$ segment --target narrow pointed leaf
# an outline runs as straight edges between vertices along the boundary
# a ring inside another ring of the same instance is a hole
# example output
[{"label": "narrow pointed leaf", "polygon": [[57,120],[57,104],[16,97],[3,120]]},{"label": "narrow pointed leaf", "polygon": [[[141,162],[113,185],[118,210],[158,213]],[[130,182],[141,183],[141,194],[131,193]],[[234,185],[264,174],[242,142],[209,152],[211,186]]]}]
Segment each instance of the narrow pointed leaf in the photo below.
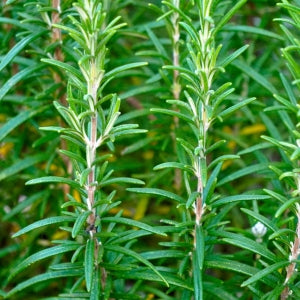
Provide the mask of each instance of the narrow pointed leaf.
[{"label": "narrow pointed leaf", "polygon": [[132,184],[143,185],[145,184],[144,181],[138,179],[127,177],[115,177],[117,178],[108,179],[104,181],[100,182],[101,187],[102,186],[106,186],[112,184]]},{"label": "narrow pointed leaf", "polygon": [[193,122],[191,118],[179,112],[170,110],[168,109],[154,108],[150,110],[152,112],[161,113],[173,116],[174,117],[178,117],[178,118],[183,120],[189,123],[193,124]]},{"label": "narrow pointed leaf", "polygon": [[23,261],[14,268],[10,274],[9,279],[10,280],[17,274],[28,267],[32,264],[49,257],[59,255],[57,254],[65,253],[67,252],[76,250],[78,247],[78,245],[70,244],[66,244],[64,245],[60,245],[56,246],[46,249],[40,251],[30,256]]},{"label": "narrow pointed leaf", "polygon": [[42,64],[38,64],[36,65],[30,66],[22,70],[10,78],[0,89],[0,101],[1,101],[11,88],[15,86],[18,82],[24,79],[27,79],[30,75],[35,74],[35,76],[40,69],[44,68],[44,65]]},{"label": "narrow pointed leaf", "polygon": [[124,71],[127,70],[134,68],[135,68],[147,65],[149,63],[145,62],[139,62],[135,63],[132,63],[121,66],[114,69],[108,72],[104,75],[103,79],[108,79],[115,76]]},{"label": "narrow pointed leaf", "polygon": [[218,182],[217,186],[220,186],[226,183],[250,174],[257,174],[258,172],[268,170],[269,164],[265,163],[261,163],[246,167],[231,174],[223,178]]},{"label": "narrow pointed leaf", "polygon": [[223,16],[214,29],[214,33],[216,33],[220,30],[221,30],[224,25],[229,21],[236,12],[239,9],[248,1],[246,0],[240,0]]},{"label": "narrow pointed leaf", "polygon": [[234,105],[226,109],[219,114],[217,115],[220,116],[222,118],[224,118],[231,114],[235,111],[240,109],[248,104],[252,102],[257,99],[254,97],[253,97],[241,101]]},{"label": "narrow pointed leaf", "polygon": [[264,269],[258,272],[247,280],[242,283],[241,286],[243,287],[252,284],[257,281],[262,279],[268,275],[269,274],[288,265],[291,262],[286,261],[282,261],[280,262],[279,262],[264,268]]},{"label": "narrow pointed leaf", "polygon": [[128,225],[129,226],[137,227],[145,230],[159,235],[166,236],[166,234],[164,231],[160,230],[155,227],[150,226],[144,223],[134,220],[121,217],[104,217],[100,220],[103,222],[119,223]]},{"label": "narrow pointed leaf", "polygon": [[238,201],[243,201],[262,200],[266,200],[271,199],[271,197],[267,195],[257,195],[243,194],[241,195],[237,195],[225,197],[212,203],[212,206],[215,207],[226,204]]},{"label": "narrow pointed leaf", "polygon": [[92,287],[94,271],[94,265],[95,239],[88,239],[86,246],[85,253],[84,265],[85,267],[85,278],[87,291],[90,292]]},{"label": "narrow pointed leaf", "polygon": [[66,222],[70,222],[74,221],[74,217],[66,216],[59,216],[55,217],[52,217],[35,222],[27,226],[16,233],[12,236],[14,238],[24,234],[30,231],[44,226],[60,223]]},{"label": "narrow pointed leaf", "polygon": [[45,183],[58,183],[67,184],[74,188],[80,189],[80,187],[81,187],[79,183],[73,180],[66,178],[55,176],[45,176],[47,177],[43,177],[30,180],[26,182],[26,185],[31,185]]},{"label": "narrow pointed leaf", "polygon": [[149,267],[153,272],[159,276],[166,285],[168,287],[169,285],[167,281],[160,273],[155,267],[154,265],[147,260],[145,259],[139,254],[129,249],[115,245],[105,245],[104,247],[105,249],[110,251],[124,254],[132,257]]},{"label": "narrow pointed leaf", "polygon": [[60,69],[61,69],[70,73],[76,77],[77,79],[81,80],[83,79],[82,76],[81,72],[79,70],[68,64],[57,60],[51,59],[41,59],[41,61],[57,67]]},{"label": "narrow pointed leaf", "polygon": [[86,221],[88,217],[91,213],[91,211],[84,211],[78,216],[74,224],[72,231],[72,237],[75,238],[79,233],[82,229],[82,228],[86,222]]},{"label": "narrow pointed leaf", "polygon": [[259,254],[264,257],[274,262],[278,261],[278,260],[277,256],[268,249],[267,250],[266,246],[259,243],[249,238],[236,234],[222,231],[221,233],[219,230],[217,234],[220,236],[223,236],[222,240],[225,242],[238,247],[251,251],[251,252]]},{"label": "narrow pointed leaf", "polygon": [[13,130],[21,124],[30,119],[36,115],[46,110],[50,106],[39,106],[39,107],[24,111],[23,111],[16,116],[6,122],[0,129],[0,142]]},{"label": "narrow pointed leaf", "polygon": [[232,62],[232,65],[244,72],[246,74],[259,84],[269,91],[272,95],[274,94],[278,94],[276,88],[263,76],[251,67],[245,63],[237,60]]},{"label": "narrow pointed leaf", "polygon": [[133,192],[145,194],[156,195],[168,198],[176,201],[180,203],[184,203],[185,201],[185,199],[174,193],[160,189],[154,188],[127,188],[128,191]]},{"label": "narrow pointed leaf", "polygon": [[278,231],[278,229],[276,225],[275,225],[267,218],[254,211],[248,210],[250,209],[241,208],[242,211],[247,214],[254,218],[258,221],[262,223],[263,224],[274,232]]},{"label": "narrow pointed leaf", "polygon": [[249,46],[250,45],[245,45],[243,46],[231,54],[227,56],[226,57],[224,60],[219,63],[219,67],[220,66],[224,68],[228,65],[244,52]]},{"label": "narrow pointed leaf", "polygon": [[17,162],[13,164],[9,167],[5,169],[0,172],[0,181],[1,181],[20,172],[25,169],[39,163],[43,161],[46,161],[49,157],[49,155],[45,153],[41,153],[43,154],[38,154],[31,156],[27,156],[25,159],[17,161]]},{"label": "narrow pointed leaf", "polygon": [[155,170],[160,170],[166,168],[173,168],[180,169],[184,171],[186,171],[193,174],[194,173],[194,169],[190,166],[182,163],[176,162],[167,162],[158,165],[153,168]]},{"label": "narrow pointed leaf", "polygon": [[40,36],[46,33],[48,31],[42,31],[40,32],[35,32],[31,34],[26,37],[24,37],[7,53],[2,59],[0,65],[0,72],[13,60],[15,56],[23,50],[28,44],[36,39]]},{"label": "narrow pointed leaf", "polygon": [[38,283],[43,282],[49,280],[56,279],[64,277],[81,276],[83,271],[79,270],[74,270],[71,272],[68,270],[64,270],[62,271],[54,271],[35,276],[27,280],[20,283],[10,291],[7,293],[6,298],[9,298],[15,294],[29,287]]}]

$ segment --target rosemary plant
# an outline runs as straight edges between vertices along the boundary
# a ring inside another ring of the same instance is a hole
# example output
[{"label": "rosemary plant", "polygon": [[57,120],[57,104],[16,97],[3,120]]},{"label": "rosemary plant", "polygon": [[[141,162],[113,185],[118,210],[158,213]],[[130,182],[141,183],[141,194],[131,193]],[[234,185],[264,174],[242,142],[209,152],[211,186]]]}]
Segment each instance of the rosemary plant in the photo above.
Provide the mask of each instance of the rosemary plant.
[{"label": "rosemary plant", "polygon": [[[286,37],[286,47],[281,50],[283,56],[287,63],[290,74],[288,78],[286,74],[280,72],[280,77],[286,93],[286,97],[276,93],[274,96],[281,106],[274,106],[272,110],[277,111],[286,129],[289,134],[286,141],[279,139],[280,135],[275,133],[271,137],[263,135],[263,139],[267,141],[279,149],[282,158],[285,162],[286,166],[279,168],[273,164],[270,165],[271,170],[278,176],[283,185],[280,191],[265,190],[266,192],[282,203],[276,212],[275,217],[279,218],[285,211],[286,215],[292,214],[288,226],[289,230],[285,229],[281,229],[281,235],[278,230],[276,234],[278,242],[274,243],[277,249],[283,256],[280,262],[265,269],[259,273],[273,272],[283,266],[285,267],[285,274],[283,273],[280,284],[271,294],[267,299],[277,299],[280,294],[280,299],[290,299],[299,297],[299,292],[297,286],[297,275],[296,270],[299,253],[300,233],[300,217],[299,194],[300,183],[299,170],[299,132],[298,128],[299,110],[299,106],[296,99],[296,94],[299,93],[299,80],[300,76],[299,67],[296,61],[300,53],[299,42],[299,37],[296,32],[300,25],[300,20],[299,15],[300,7],[299,3],[290,3],[290,1],[283,1],[277,5],[287,10],[289,14],[289,18],[274,19],[282,23],[281,28]],[[260,274],[256,274],[255,279],[257,280],[261,278]],[[246,284],[253,282],[250,277]],[[291,28],[287,28],[286,24],[290,24]],[[287,237],[285,231],[290,232]],[[290,246],[288,250],[284,246]],[[290,245],[287,244],[290,240]]]},{"label": "rosemary plant", "polygon": [[[213,151],[223,144],[224,140],[214,141],[210,135],[212,131],[212,126],[217,120],[221,120],[255,100],[255,98],[241,100],[228,107],[224,107],[223,102],[233,93],[234,89],[230,87],[231,83],[225,83],[220,86],[216,85],[218,76],[220,77],[226,66],[248,48],[246,44],[234,52],[223,61],[218,58],[222,46],[216,44],[216,36],[233,15],[246,1],[240,1],[226,13],[224,17],[218,21],[214,19],[214,13],[219,7],[214,1],[199,1],[191,9],[191,17],[179,8],[179,2],[163,1],[170,10],[164,14],[163,18],[170,18],[168,27],[172,26],[173,40],[173,65],[163,67],[173,71],[173,88],[184,87],[184,100],[180,100],[178,92],[173,93],[174,99],[166,101],[180,110],[153,108],[152,112],[168,114],[179,120],[179,129],[186,123],[192,134],[183,137],[179,134],[176,138],[179,150],[178,154],[179,162],[168,162],[157,165],[154,169],[159,170],[169,168],[182,170],[186,193],[186,198],[158,189],[131,188],[130,191],[159,195],[178,201],[178,208],[185,207],[181,214],[182,220],[175,221],[163,220],[169,224],[174,224],[176,229],[183,228],[179,233],[179,237],[183,237],[183,242],[161,243],[165,246],[178,248],[179,251],[183,251],[183,247],[188,247],[190,259],[186,257],[179,266],[178,276],[193,284],[193,293],[185,289],[179,297],[190,299],[204,299],[214,292],[210,288],[211,282],[207,281],[205,275],[205,261],[214,249],[205,243],[211,239],[211,228],[220,226],[224,213],[214,220],[210,217],[216,213],[219,205],[242,198],[246,199],[267,197],[263,195],[237,195],[219,199],[220,195],[214,194],[218,176],[224,161],[239,158],[239,156],[231,154],[222,155],[210,162]],[[184,65],[178,66],[178,25],[179,23],[187,38],[186,46],[189,53],[182,55],[181,61]],[[200,18],[194,23],[192,17],[198,13]],[[224,289],[219,296],[224,298],[228,295]],[[177,24],[178,17],[183,20]],[[178,82],[178,74],[181,79],[181,83]],[[191,272],[193,277],[189,280]],[[199,28],[194,24],[200,24]]]},{"label": "rosemary plant", "polygon": [[[10,275],[11,279],[30,264],[57,254],[74,251],[71,262],[59,264],[51,267],[51,271],[28,280],[18,285],[8,293],[7,298],[33,284],[47,279],[72,276],[78,277],[67,297],[72,297],[76,294],[93,299],[123,298],[121,289],[114,291],[113,275],[109,272],[119,272],[125,268],[115,266],[121,262],[124,255],[130,256],[135,260],[142,262],[156,274],[163,281],[168,284],[164,278],[154,267],[150,262],[134,251],[129,249],[134,241],[124,237],[120,240],[113,232],[116,222],[138,227],[146,231],[165,235],[163,231],[153,228],[148,225],[121,217],[122,210],[114,217],[106,217],[109,211],[121,203],[112,201],[116,192],[106,195],[105,187],[111,184],[121,183],[144,184],[141,180],[125,177],[112,177],[113,170],[107,170],[109,154],[101,154],[98,148],[103,148],[106,144],[111,148],[115,139],[121,136],[146,132],[138,128],[136,124],[127,124],[114,126],[119,115],[120,99],[114,94],[104,94],[104,89],[113,78],[122,71],[145,65],[145,63],[137,63],[127,64],[109,71],[105,71],[107,44],[116,31],[126,24],[118,24],[119,17],[106,24],[106,16],[100,1],[90,1],[86,0],[74,4],[75,11],[69,17],[73,26],[67,26],[60,24],[52,24],[53,27],[66,31],[77,44],[76,51],[78,59],[78,68],[55,59],[42,59],[42,61],[60,69],[68,74],[68,80],[67,97],[68,107],[64,106],[58,102],[53,102],[69,128],[55,127],[44,127],[40,130],[60,132],[73,151],[63,149],[60,152],[72,161],[75,177],[71,179],[55,176],[48,176],[28,181],[27,185],[46,183],[58,183],[67,184],[80,195],[76,198],[68,193],[69,201],[62,205],[63,209],[73,207],[74,212],[67,210],[63,212],[64,216],[51,217],[34,223],[22,229],[13,236],[17,237],[42,226],[57,223],[71,223],[71,227],[61,228],[70,233],[74,241],[62,240],[53,241],[57,246],[43,250],[30,256],[17,266]],[[83,293],[79,287],[84,280],[87,293]],[[123,241],[126,245],[124,247],[119,244]],[[104,226],[108,221],[110,226]],[[72,272],[67,271],[72,267]]]},{"label": "rosemary plant", "polygon": [[[255,300],[300,299],[299,280],[297,270],[300,238],[299,177],[299,106],[297,102],[299,91],[299,0],[264,1],[174,0],[125,1],[93,0],[62,1],[58,0],[2,0],[0,4],[0,214],[1,221],[0,248],[0,299],[157,299],[170,300],[251,299]],[[126,187],[145,183],[144,187]]]}]

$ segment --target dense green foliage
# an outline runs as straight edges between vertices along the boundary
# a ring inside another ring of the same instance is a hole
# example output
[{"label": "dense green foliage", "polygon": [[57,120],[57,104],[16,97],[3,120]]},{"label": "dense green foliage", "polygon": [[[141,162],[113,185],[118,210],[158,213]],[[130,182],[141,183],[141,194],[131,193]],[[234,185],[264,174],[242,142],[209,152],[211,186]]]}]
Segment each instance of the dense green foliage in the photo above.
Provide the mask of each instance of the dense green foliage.
[{"label": "dense green foliage", "polygon": [[0,256],[0,298],[15,299],[196,299],[300,299],[300,288],[297,267],[300,244],[300,134],[298,129],[300,113],[298,102],[300,86],[300,0],[264,1],[255,0],[223,1],[215,0],[167,1],[117,0],[40,1],[8,0],[0,4],[0,194],[1,243]]}]

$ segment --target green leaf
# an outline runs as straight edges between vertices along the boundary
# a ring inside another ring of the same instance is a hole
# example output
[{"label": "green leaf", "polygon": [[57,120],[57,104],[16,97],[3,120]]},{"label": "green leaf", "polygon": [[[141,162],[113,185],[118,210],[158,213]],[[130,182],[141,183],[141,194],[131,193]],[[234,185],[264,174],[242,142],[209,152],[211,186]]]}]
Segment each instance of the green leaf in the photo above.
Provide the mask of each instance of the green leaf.
[{"label": "green leaf", "polygon": [[81,187],[79,183],[73,180],[66,178],[55,176],[45,176],[47,177],[43,177],[30,180],[26,182],[26,185],[31,185],[45,183],[56,183],[67,184],[76,189],[80,189]]},{"label": "green leaf", "polygon": [[100,273],[99,269],[96,269],[94,273],[92,285],[90,293],[90,300],[97,300],[101,299],[101,295],[100,278]]},{"label": "green leaf", "polygon": [[[144,280],[152,282],[163,282],[163,281],[160,276],[152,272],[151,272],[148,267],[147,269],[139,267],[129,271],[125,271],[119,272],[116,275],[120,278],[129,279],[140,280]],[[172,285],[186,289],[191,290],[192,292],[193,289],[190,284],[188,280],[183,280],[169,272],[164,272],[162,271],[160,272],[168,282],[171,286]]]},{"label": "green leaf", "polygon": [[218,115],[219,117],[224,118],[231,114],[235,111],[240,109],[248,104],[252,102],[257,99],[255,97],[251,97],[253,98],[250,98],[243,100],[232,106],[231,106],[220,113]]},{"label": "green leaf", "polygon": [[268,189],[263,189],[264,192],[268,194],[272,197],[276,199],[280,202],[282,203],[286,203],[288,200],[289,199],[280,194]]},{"label": "green leaf", "polygon": [[248,1],[246,0],[240,0],[223,16],[222,17],[215,27],[213,32],[214,32],[215,35],[219,30],[221,30],[224,25],[228,22],[237,11],[238,10]]},{"label": "green leaf", "polygon": [[56,246],[46,249],[40,251],[30,256],[17,265],[11,272],[8,280],[10,280],[16,275],[28,267],[32,264],[49,257],[58,255],[62,253],[66,253],[67,252],[76,250],[78,247],[78,245],[70,244],[66,244],[64,245],[60,245]]},{"label": "green leaf", "polygon": [[60,69],[64,70],[64,71],[68,72],[73,75],[82,82],[83,78],[81,72],[72,66],[68,64],[57,60],[51,59],[47,59],[43,58],[45,59],[41,59],[41,61],[57,67]]},{"label": "green leaf", "polygon": [[250,209],[241,208],[242,211],[247,214],[254,218],[258,221],[259,221],[274,232],[278,231],[278,230],[277,226],[272,223],[274,222],[272,222],[267,218],[254,211],[248,210]]},{"label": "green leaf", "polygon": [[143,256],[145,259],[150,260],[159,259],[163,257],[166,258],[182,258],[186,256],[186,254],[184,251],[174,250],[153,250],[155,251],[150,251],[142,253],[141,256]]},{"label": "green leaf", "polygon": [[299,203],[300,198],[298,197],[294,197],[296,198],[292,198],[283,203],[277,210],[275,214],[275,218],[277,218],[281,216],[283,212],[284,212],[296,203]]},{"label": "green leaf", "polygon": [[178,117],[178,118],[183,120],[187,122],[188,123],[194,124],[191,118],[179,112],[170,110],[169,109],[153,108],[150,111],[152,112],[161,113],[173,116],[174,117]]},{"label": "green leaf", "polygon": [[231,174],[225,177],[221,180],[218,182],[217,186],[220,186],[224,184],[232,181],[241,177],[251,174],[256,174],[261,171],[268,170],[269,164],[267,163],[260,163],[258,164],[252,165],[248,167],[246,167]]},{"label": "green leaf", "polygon": [[164,57],[168,57],[168,54],[165,49],[161,41],[161,39],[157,38],[155,34],[153,32],[149,27],[146,27],[146,30],[149,37],[152,41],[153,44],[158,52],[159,53],[163,55]]},{"label": "green leaf", "polygon": [[226,58],[219,63],[218,66],[225,68],[228,65],[244,52],[249,46],[250,45],[245,45],[243,46],[231,54],[226,56]]},{"label": "green leaf", "polygon": [[12,245],[5,247],[3,247],[0,251],[0,258],[6,257],[8,255],[15,252],[19,251],[21,247],[20,248],[20,244],[12,244]]},{"label": "green leaf", "polygon": [[[217,269],[221,269],[228,270],[238,273],[252,276],[252,275],[256,274],[259,270],[256,268],[243,263],[225,258],[220,255],[210,255],[206,258],[205,262],[205,266],[209,268]],[[262,278],[262,281],[268,285],[272,287],[274,286],[274,282],[277,282],[276,277],[264,278]]]},{"label": "green leaf", "polygon": [[100,182],[101,187],[102,186],[106,186],[112,184],[134,184],[143,185],[145,184],[144,181],[138,179],[127,177],[115,177],[117,178],[108,179]]},{"label": "green leaf", "polygon": [[280,73],[280,77],[286,91],[289,99],[290,99],[291,103],[296,106],[297,105],[297,101],[293,91],[292,85],[291,84],[284,75],[285,74]]},{"label": "green leaf", "polygon": [[181,169],[182,171],[186,171],[192,174],[194,174],[194,169],[190,166],[186,164],[177,162],[167,162],[158,165],[153,168],[153,170],[160,170],[166,168],[172,168]]},{"label": "green leaf", "polygon": [[144,223],[138,221],[125,218],[121,217],[104,217],[100,220],[103,222],[119,223],[124,224],[130,226],[137,227],[145,230],[159,235],[166,236],[165,232],[157,228],[148,225]]},{"label": "green leaf", "polygon": [[18,173],[27,168],[43,161],[45,161],[49,158],[49,154],[45,153],[41,153],[43,154],[38,154],[31,156],[27,156],[25,159],[18,161],[9,167],[5,169],[0,172],[0,181],[1,181],[9,177]]},{"label": "green leaf", "polygon": [[247,280],[242,283],[241,286],[243,287],[252,284],[257,281],[260,280],[265,277],[269,274],[290,264],[290,262],[286,261],[283,261],[276,263],[267,267],[265,267]]},{"label": "green leaf", "polygon": [[265,77],[260,74],[255,70],[251,67],[245,63],[241,61],[237,61],[237,60],[233,62],[232,61],[232,65],[242,71],[250,77],[260,85],[262,86],[269,91],[272,95],[274,94],[278,94],[276,89]]},{"label": "green leaf", "polygon": [[146,137],[148,138],[140,139],[136,142],[126,147],[121,153],[123,155],[129,154],[139,150],[146,146],[147,145],[158,139],[159,138],[153,137]]},{"label": "green leaf", "polygon": [[203,202],[205,203],[210,202],[211,195],[213,194],[217,181],[217,177],[222,167],[223,162],[220,162],[214,169],[211,174],[204,189],[203,194]]},{"label": "green leaf", "polygon": [[210,153],[214,150],[223,145],[226,143],[226,140],[220,140],[216,142],[210,146],[206,149],[205,154],[209,154]]},{"label": "green leaf", "polygon": [[128,70],[134,68],[148,65],[148,63],[146,62],[139,62],[135,63],[132,63],[124,65],[123,65],[112,70],[106,73],[103,78],[105,80],[107,80],[113,77],[126,70]]},{"label": "green leaf", "polygon": [[297,106],[291,103],[291,102],[284,98],[278,95],[275,94],[273,95],[277,101],[284,105],[287,109],[296,114],[297,114],[298,110]]},{"label": "green leaf", "polygon": [[266,195],[256,195],[244,194],[240,194],[242,195],[237,195],[225,197],[212,203],[212,206],[215,207],[222,205],[227,204],[238,201],[243,201],[262,200],[267,200],[271,198],[270,196]]},{"label": "green leaf", "polygon": [[64,150],[59,150],[59,152],[63,154],[72,159],[73,159],[78,162],[83,163],[81,164],[86,165],[86,160],[81,157],[81,156],[76,153],[70,151]]},{"label": "green leaf", "polygon": [[85,252],[84,267],[85,265],[85,278],[87,291],[90,292],[92,287],[94,271],[94,264],[95,244],[95,239],[88,239],[87,242]]},{"label": "green leaf", "polygon": [[200,196],[200,193],[198,192],[192,192],[189,196],[189,197],[186,203],[186,208],[189,209],[193,204],[195,202],[196,198]]},{"label": "green leaf", "polygon": [[3,125],[0,129],[0,142],[13,130],[21,124],[30,119],[34,116],[46,110],[50,106],[41,106],[28,110],[22,112],[15,117],[12,118]]},{"label": "green leaf", "polygon": [[282,235],[282,238],[286,238],[288,235],[293,236],[295,235],[295,231],[294,231],[291,229],[283,228],[285,229],[279,229],[275,232],[272,233],[268,238],[268,240],[277,239],[281,237]]},{"label": "green leaf", "polygon": [[33,203],[40,201],[43,199],[47,199],[49,197],[50,193],[47,189],[46,191],[42,191],[38,193],[31,195],[33,196],[28,197],[23,201],[19,203],[14,207],[12,208],[13,209],[6,214],[5,214],[2,220],[5,221],[9,220],[11,218],[17,214],[23,211],[26,207],[30,207]]},{"label": "green leaf", "polygon": [[26,68],[22,70],[10,78],[0,89],[0,102],[3,98],[11,88],[15,86],[18,82],[24,79],[27,79],[30,75],[35,74],[37,74],[37,70],[38,71],[44,67],[44,65],[42,64],[36,64],[38,65],[33,65]]},{"label": "green leaf", "polygon": [[271,39],[285,40],[284,39],[281,35],[280,35],[268,30],[260,28],[256,26],[238,25],[233,25],[229,24],[223,27],[223,31],[240,32],[245,32],[253,34],[255,34],[267,37]]},{"label": "green leaf", "polygon": [[[0,23],[5,24],[9,24],[13,25],[17,27],[19,27],[26,30],[30,30],[30,26],[26,25],[28,24],[21,23],[21,22],[17,20],[12,18],[0,17]],[[10,2],[11,1],[17,1],[15,0],[8,0],[7,2],[6,0],[6,4]]]},{"label": "green leaf", "polygon": [[222,155],[217,158],[213,161],[212,161],[208,167],[208,169],[210,169],[214,167],[216,165],[221,162],[222,162],[229,160],[238,159],[241,157],[238,155],[234,155],[228,154],[226,155]]},{"label": "green leaf", "polygon": [[157,274],[166,285],[168,288],[169,286],[169,285],[166,279],[160,273],[155,267],[155,266],[145,259],[139,254],[129,249],[116,245],[105,245],[104,248],[109,251],[120,253],[130,256],[134,258],[144,264],[148,267],[156,274]]},{"label": "green leaf", "polygon": [[74,217],[66,216],[59,216],[55,217],[50,217],[46,219],[41,220],[33,223],[20,230],[12,236],[14,238],[24,234],[30,231],[44,226],[49,225],[66,222],[71,222],[75,220],[75,218]]},{"label": "green leaf", "polygon": [[193,274],[194,290],[194,299],[197,300],[204,300],[203,297],[203,275],[202,268],[199,270],[198,264],[199,265],[197,253],[194,250],[192,258],[193,265],[192,270]]},{"label": "green leaf", "polygon": [[196,30],[194,26],[190,26],[190,25],[184,22],[179,22],[180,26],[182,26],[187,33],[189,34],[190,38],[194,41],[196,45],[199,45],[201,43],[198,36],[198,32]]},{"label": "green leaf", "polygon": [[270,144],[268,143],[260,143],[253,146],[249,147],[247,147],[247,148],[243,150],[238,152],[238,155],[244,155],[249,153],[253,153],[253,152],[258,150],[270,148]]},{"label": "green leaf", "polygon": [[276,255],[266,248],[266,246],[259,243],[249,238],[236,234],[222,231],[218,231],[216,234],[223,237],[225,237],[221,239],[226,243],[228,243],[237,247],[251,251],[251,252],[259,254],[264,257],[274,262],[278,261],[278,259]]},{"label": "green leaf", "polygon": [[83,225],[85,224],[88,217],[92,212],[90,211],[84,211],[78,216],[74,224],[72,231],[72,237],[75,238],[79,233],[82,229]]},{"label": "green leaf", "polygon": [[166,191],[161,189],[153,188],[127,188],[127,191],[138,193],[147,194],[156,195],[168,198],[176,201],[180,203],[185,203],[185,199],[174,193]]},{"label": "green leaf", "polygon": [[26,37],[22,37],[22,38],[2,59],[0,65],[0,72],[13,60],[15,56],[19,53],[31,42],[35,40],[40,36],[46,33],[48,31],[42,31],[40,32],[35,32],[31,34]]},{"label": "green leaf", "polygon": [[197,257],[198,266],[194,265],[194,267],[197,271],[198,273],[199,271],[202,273],[204,261],[205,251],[205,245],[204,234],[203,229],[201,225],[196,225],[195,229],[196,233],[195,250],[195,254]]},{"label": "green leaf", "polygon": [[36,284],[42,282],[53,279],[56,279],[64,277],[69,278],[67,277],[77,276],[81,276],[83,271],[79,270],[74,270],[71,272],[68,270],[63,270],[61,271],[54,271],[35,276],[27,280],[20,283],[10,291],[7,293],[6,298],[9,298],[18,292],[22,291],[26,288]]},{"label": "green leaf", "polygon": [[205,266],[209,268],[229,270],[235,272],[248,275],[252,275],[256,273],[258,269],[243,263],[225,258],[220,255],[209,255],[205,260]]}]

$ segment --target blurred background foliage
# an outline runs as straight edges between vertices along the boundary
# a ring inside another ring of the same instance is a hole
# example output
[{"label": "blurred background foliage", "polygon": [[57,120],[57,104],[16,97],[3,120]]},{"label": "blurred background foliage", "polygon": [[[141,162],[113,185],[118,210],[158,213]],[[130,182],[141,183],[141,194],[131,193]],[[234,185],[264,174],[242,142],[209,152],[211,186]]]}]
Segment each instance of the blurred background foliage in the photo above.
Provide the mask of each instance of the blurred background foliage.
[{"label": "blurred background foliage", "polygon": [[[10,236],[27,225],[41,218],[60,215],[60,206],[66,201],[64,192],[70,188],[62,185],[36,186],[25,186],[25,182],[31,179],[48,175],[69,177],[68,162],[57,150],[64,146],[56,133],[39,131],[39,127],[64,124],[52,104],[54,100],[65,101],[66,81],[61,72],[41,62],[41,58],[55,57],[58,48],[64,61],[74,64],[76,54],[73,50],[74,42],[66,34],[62,34],[62,44],[54,40],[48,25],[46,15],[52,15],[44,8],[52,4],[48,1],[29,2],[21,1],[2,1],[0,7],[0,169],[0,217],[1,221],[0,244],[0,289],[9,290],[18,282],[43,272],[52,264],[59,261],[69,261],[68,255],[61,255],[34,265],[24,271],[12,282],[7,285],[7,274],[26,257],[52,244],[51,240],[62,239],[66,234],[54,226],[44,227],[15,239]],[[268,167],[271,161],[278,167],[282,167],[282,154],[262,141],[261,135],[275,135],[282,140],[289,140],[289,132],[277,111],[264,111],[275,104],[274,94],[286,94],[278,73],[284,72],[287,81],[292,81],[280,49],[287,46],[287,40],[275,18],[286,17],[286,12],[277,5],[277,1],[263,0],[249,0],[220,32],[215,43],[223,45],[219,59],[224,59],[232,52],[246,44],[249,48],[235,61],[226,67],[226,72],[217,77],[216,87],[229,81],[236,90],[226,101],[230,102],[256,96],[256,101],[237,112],[230,118],[215,124],[209,135],[213,141],[224,139],[228,141],[208,158],[212,160],[223,154],[241,154],[241,159],[228,161],[223,165],[217,192],[223,195],[233,195],[265,188],[283,192],[284,188],[276,175]],[[167,12],[167,8],[160,1],[124,0],[113,1],[105,0],[104,4],[108,13],[108,21],[120,15],[127,26],[119,30],[109,43],[109,53],[108,70],[126,63],[146,61],[148,65],[142,68],[125,72],[104,88],[106,93],[117,93],[122,100],[121,109],[122,114],[118,122],[132,120],[149,131],[143,135],[119,139],[115,145],[109,166],[117,175],[138,178],[146,181],[146,187],[154,187],[184,195],[180,174],[174,170],[152,171],[155,165],[168,161],[176,161],[181,154],[174,141],[174,136],[189,138],[189,127],[180,121],[176,126],[171,117],[150,112],[153,107],[169,108],[166,99],[172,99],[172,72],[161,67],[172,63],[172,44],[165,19],[161,19],[157,7]],[[177,220],[181,218],[180,211],[173,202],[162,198],[127,192],[125,186],[115,185],[106,188],[105,193],[117,190],[117,199],[122,202],[123,215],[153,225],[159,225],[161,219]],[[252,210],[272,219],[278,207],[277,201],[241,202],[238,207],[232,206],[223,220],[232,231],[252,238],[251,228],[256,221],[241,211],[241,207]],[[40,299],[56,295],[69,285],[69,279],[42,283],[14,296],[14,299]],[[229,293],[241,292],[241,299],[252,299],[250,290],[246,291],[235,284],[248,278],[241,274],[235,275],[230,271],[213,269],[206,276],[214,276],[217,283],[225,280]],[[255,255],[222,242],[214,246],[216,251],[252,266]],[[155,236],[141,238],[134,247],[140,251],[163,248],[157,244],[171,240]],[[216,1],[215,19],[221,18],[226,10],[236,2],[230,1]],[[60,21],[64,22],[68,15],[73,14],[72,1],[62,1]],[[145,288],[145,299],[170,299],[165,296],[160,298],[154,285]],[[192,8],[192,1],[183,1],[181,9],[189,12],[197,23],[197,11]],[[187,52],[184,32],[180,39],[181,64],[184,65]],[[6,53],[18,44],[23,49],[14,58],[6,57]],[[166,262],[168,258],[160,258],[156,265],[177,265],[172,261]],[[79,195],[73,190],[69,191],[76,200],[80,201]],[[296,123],[296,116],[290,116],[291,123]],[[115,214],[120,208],[114,208],[111,213]],[[267,245],[275,251],[272,244]],[[44,33],[37,35],[42,29]],[[2,65],[9,59],[9,63]]]}]

